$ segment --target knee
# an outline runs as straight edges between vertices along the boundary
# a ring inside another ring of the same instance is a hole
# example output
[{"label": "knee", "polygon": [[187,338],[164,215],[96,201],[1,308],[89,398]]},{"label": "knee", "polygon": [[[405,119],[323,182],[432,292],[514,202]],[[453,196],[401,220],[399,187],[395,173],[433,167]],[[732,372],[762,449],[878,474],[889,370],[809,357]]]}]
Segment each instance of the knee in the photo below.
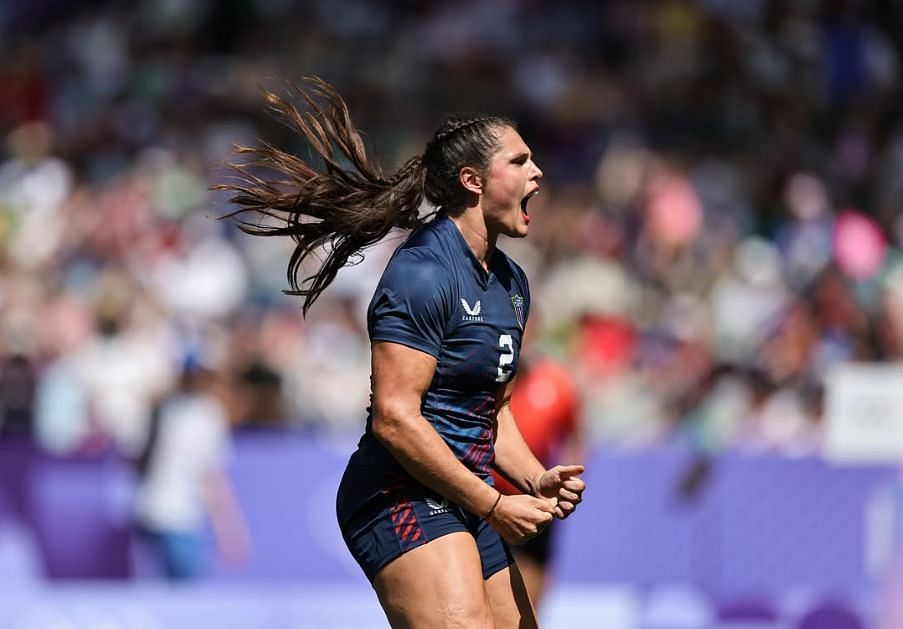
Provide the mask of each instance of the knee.
[{"label": "knee", "polygon": [[443,618],[442,626],[448,629],[494,629],[493,617],[486,601],[479,601],[455,600],[451,598],[445,601],[438,612]]}]

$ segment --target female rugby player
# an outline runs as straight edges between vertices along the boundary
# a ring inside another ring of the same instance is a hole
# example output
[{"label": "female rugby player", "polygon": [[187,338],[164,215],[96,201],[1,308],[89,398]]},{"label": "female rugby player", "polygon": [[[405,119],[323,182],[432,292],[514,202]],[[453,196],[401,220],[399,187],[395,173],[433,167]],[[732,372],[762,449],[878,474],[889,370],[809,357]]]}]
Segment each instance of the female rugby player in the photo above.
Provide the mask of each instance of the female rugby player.
[{"label": "female rugby player", "polygon": [[[236,210],[229,214],[249,234],[292,237],[297,245],[288,265],[289,294],[303,296],[305,313],[348,260],[398,227],[413,231],[389,261],[368,309],[368,328],[372,349],[372,394],[365,432],[351,457],[337,494],[337,516],[345,541],[372,584],[392,627],[534,627],[537,619],[508,546],[531,539],[555,517],[562,519],[573,513],[583,494],[582,465],[566,465],[545,469],[527,447],[513,420],[510,403],[523,331],[531,305],[526,275],[496,244],[499,236],[526,237],[529,229],[528,200],[539,191],[542,173],[512,122],[499,116],[452,116],[439,127],[421,155],[409,159],[399,171],[389,177],[370,161],[342,98],[327,83],[312,77],[297,92],[308,105],[303,111],[273,93],[265,94],[271,107],[301,135],[317,159],[307,161],[270,146],[236,149],[254,159],[235,168],[242,181],[218,187],[232,191]],[[505,497],[493,487],[493,468],[524,493]],[[313,253],[325,256],[318,271],[304,278],[300,264]],[[278,175],[269,181],[254,173],[254,166],[268,167]],[[243,218],[248,213],[275,218],[276,225]],[[437,209],[426,216],[421,210],[424,199]]]}]

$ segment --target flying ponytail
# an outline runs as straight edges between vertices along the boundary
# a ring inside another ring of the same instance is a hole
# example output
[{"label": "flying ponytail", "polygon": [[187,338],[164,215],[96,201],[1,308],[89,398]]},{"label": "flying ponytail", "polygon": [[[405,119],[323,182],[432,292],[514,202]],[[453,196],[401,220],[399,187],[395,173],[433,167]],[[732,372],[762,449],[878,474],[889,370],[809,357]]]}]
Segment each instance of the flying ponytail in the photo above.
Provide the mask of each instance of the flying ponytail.
[{"label": "flying ponytail", "polygon": [[[298,157],[267,144],[257,147],[236,146],[235,153],[251,159],[228,165],[238,177],[238,182],[215,185],[213,189],[231,191],[230,203],[238,207],[221,218],[233,220],[244,233],[261,236],[290,236],[296,244],[287,268],[287,278],[292,289],[285,293],[304,297],[303,312],[307,311],[352,256],[383,239],[394,228],[414,229],[425,221],[418,215],[423,196],[422,158],[412,158],[394,175],[388,178],[369,160],[359,133],[352,123],[345,102],[332,87],[317,77],[306,77],[302,86],[293,86],[294,93],[306,102],[309,110],[301,111],[292,103],[271,92],[264,92],[270,112],[302,136],[323,166],[318,169]],[[302,263],[311,253],[326,252],[320,268],[307,278],[302,277]],[[257,171],[261,168],[277,173],[276,179],[264,179]],[[265,216],[275,219],[275,225],[263,224],[260,219]]]},{"label": "flying ponytail", "polygon": [[[394,228],[415,229],[431,219],[431,214],[420,214],[424,199],[450,213],[463,207],[465,192],[457,178],[461,167],[468,164],[484,170],[499,143],[497,129],[514,123],[496,116],[449,117],[427,145],[424,155],[410,158],[396,173],[388,177],[368,158],[361,136],[352,123],[346,103],[333,87],[317,77],[305,77],[302,84],[291,87],[294,95],[308,106],[302,112],[291,102],[271,92],[263,91],[270,112],[306,141],[320,167],[266,143],[258,147],[237,146],[234,153],[250,158],[227,166],[237,175],[237,182],[214,185],[212,189],[229,191],[234,209],[221,218],[230,219],[245,233],[261,236],[290,236],[296,245],[288,263],[287,278],[291,289],[284,292],[304,298],[302,310],[305,314],[342,268],[363,250],[379,242]],[[302,264],[309,255],[325,251],[319,270],[304,278]],[[260,169],[276,173],[276,179],[264,179]],[[274,219],[275,224],[264,224],[263,217]]]}]

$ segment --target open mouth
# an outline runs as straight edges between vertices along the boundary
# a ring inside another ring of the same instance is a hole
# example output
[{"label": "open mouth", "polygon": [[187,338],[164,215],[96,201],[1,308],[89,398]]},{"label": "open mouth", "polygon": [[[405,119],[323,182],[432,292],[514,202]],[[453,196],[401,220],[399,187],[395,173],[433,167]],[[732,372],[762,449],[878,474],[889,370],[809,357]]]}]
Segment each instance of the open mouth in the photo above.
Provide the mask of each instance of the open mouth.
[{"label": "open mouth", "polygon": [[526,221],[529,222],[529,213],[527,207],[530,200],[540,192],[538,188],[523,198],[520,205],[522,213]]}]

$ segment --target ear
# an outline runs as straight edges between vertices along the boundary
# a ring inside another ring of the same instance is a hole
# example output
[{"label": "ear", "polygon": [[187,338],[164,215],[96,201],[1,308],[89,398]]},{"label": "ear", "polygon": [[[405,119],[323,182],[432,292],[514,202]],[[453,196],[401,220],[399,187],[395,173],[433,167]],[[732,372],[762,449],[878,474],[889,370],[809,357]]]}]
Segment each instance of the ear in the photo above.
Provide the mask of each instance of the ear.
[{"label": "ear", "polygon": [[482,194],[483,190],[483,185],[482,176],[476,168],[469,166],[463,166],[459,173],[459,180],[464,188],[470,192],[476,194]]}]

